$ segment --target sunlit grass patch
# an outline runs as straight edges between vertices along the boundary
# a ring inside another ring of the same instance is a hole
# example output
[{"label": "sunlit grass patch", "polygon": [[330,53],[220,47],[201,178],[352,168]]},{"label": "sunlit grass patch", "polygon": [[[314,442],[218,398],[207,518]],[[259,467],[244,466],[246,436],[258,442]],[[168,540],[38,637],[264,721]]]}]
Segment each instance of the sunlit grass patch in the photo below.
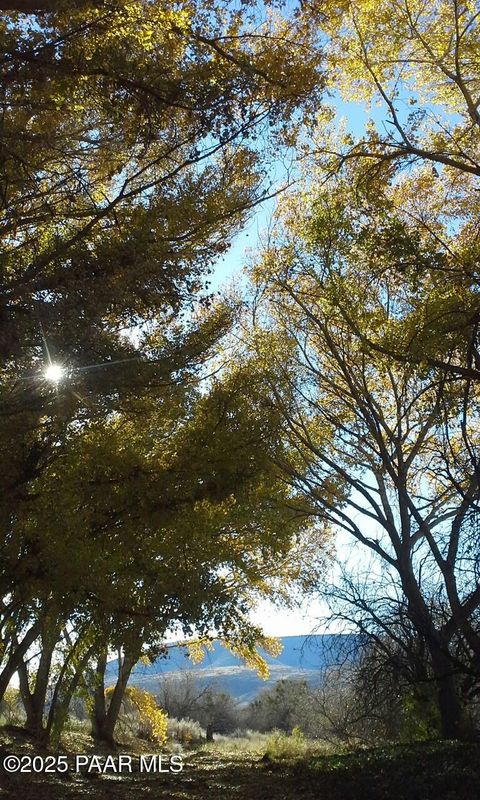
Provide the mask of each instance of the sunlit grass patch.
[{"label": "sunlit grass patch", "polygon": [[257,731],[251,731],[247,730],[238,735],[216,735],[214,742],[205,743],[202,749],[211,752],[217,752],[225,754],[236,754],[247,753],[255,755],[263,755],[265,751],[270,734],[261,733]]}]

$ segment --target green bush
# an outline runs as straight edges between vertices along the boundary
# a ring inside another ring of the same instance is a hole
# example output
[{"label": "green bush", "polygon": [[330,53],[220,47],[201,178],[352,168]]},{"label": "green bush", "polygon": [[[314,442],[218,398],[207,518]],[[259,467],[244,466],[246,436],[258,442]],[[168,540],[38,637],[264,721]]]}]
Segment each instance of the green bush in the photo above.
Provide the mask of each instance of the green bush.
[{"label": "green bush", "polygon": [[21,701],[18,689],[12,687],[8,687],[0,704],[0,718],[4,725],[21,725],[25,720],[25,713]]},{"label": "green bush", "polygon": [[273,760],[278,759],[292,759],[305,757],[309,752],[311,748],[300,728],[295,727],[290,735],[282,731],[276,730],[268,737],[265,752],[265,756]]},{"label": "green bush", "polygon": [[435,701],[434,690],[434,686],[422,687],[421,691],[415,687],[410,688],[406,693],[403,702],[403,709],[401,734],[402,738],[405,742],[421,741],[427,741],[439,738],[440,722],[440,717],[438,707]]}]

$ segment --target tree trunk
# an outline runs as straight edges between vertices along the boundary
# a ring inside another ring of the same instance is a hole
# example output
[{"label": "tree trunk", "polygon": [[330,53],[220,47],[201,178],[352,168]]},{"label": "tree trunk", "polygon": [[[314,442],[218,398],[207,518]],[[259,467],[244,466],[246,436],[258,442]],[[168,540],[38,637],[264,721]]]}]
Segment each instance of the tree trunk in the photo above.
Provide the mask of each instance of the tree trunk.
[{"label": "tree trunk", "polygon": [[45,13],[53,10],[56,4],[55,0],[0,0],[0,11],[8,13],[9,12],[16,12],[30,14]]},{"label": "tree trunk", "polygon": [[37,620],[25,634],[24,637],[20,643],[12,641],[12,650],[9,656],[6,664],[0,675],[0,701],[2,700],[10,681],[22,662],[24,656],[29,648],[40,633],[41,625]]},{"label": "tree trunk", "polygon": [[69,683],[65,686],[65,677],[71,658],[74,654],[74,646],[69,656],[65,660],[56,683],[51,701],[45,730],[45,734],[47,741],[52,737],[56,745],[58,742],[65,723],[72,698],[83,676],[83,672],[94,649],[93,644],[83,655],[77,664],[73,675]]},{"label": "tree trunk", "polygon": [[432,660],[432,667],[436,681],[438,697],[438,707],[440,715],[442,739],[451,740],[460,740],[471,739],[472,731],[465,718],[459,696],[452,668],[452,662],[442,648],[437,643],[431,642],[429,646]]},{"label": "tree trunk", "polygon": [[42,744],[46,744],[47,735],[44,725],[44,716],[52,658],[60,630],[57,625],[42,636],[42,650],[38,668],[35,678],[34,690],[30,692],[28,672],[25,662],[21,663],[18,670],[20,687],[20,691],[26,714],[26,729]]},{"label": "tree trunk", "polygon": [[[0,11],[7,14],[12,12],[30,14],[39,14],[53,12],[59,8],[58,0],[0,0]],[[70,6],[77,8],[84,6],[99,6],[103,5],[103,0],[71,0]]]},{"label": "tree trunk", "polygon": [[26,720],[25,727],[39,743],[44,744],[45,738],[43,723],[43,718],[44,704],[40,704],[39,699],[39,695],[34,695],[34,693],[30,692],[27,667],[23,662],[18,669],[20,692],[26,715]]},{"label": "tree trunk", "polygon": [[92,736],[96,739],[102,739],[102,730],[106,716],[105,687],[104,679],[107,662],[107,650],[105,647],[97,658],[97,664],[94,679],[92,722]]},{"label": "tree trunk", "polygon": [[431,664],[437,688],[437,704],[440,717],[440,734],[443,739],[448,740],[457,739],[461,740],[470,738],[468,727],[463,713],[459,695],[454,676],[454,664],[449,652],[449,642],[435,626],[428,608],[414,577],[410,559],[402,566],[401,578],[404,591],[408,601],[410,618],[414,624],[417,631],[424,639],[430,652]]},{"label": "tree trunk", "polygon": [[118,677],[107,710],[105,700],[105,686],[104,679],[107,660],[105,651],[98,660],[96,674],[97,683],[94,694],[94,704],[92,728],[92,734],[94,738],[112,744],[114,740],[114,731],[129,678],[132,670],[139,657],[139,653],[125,654],[122,660],[120,652],[119,659]]}]

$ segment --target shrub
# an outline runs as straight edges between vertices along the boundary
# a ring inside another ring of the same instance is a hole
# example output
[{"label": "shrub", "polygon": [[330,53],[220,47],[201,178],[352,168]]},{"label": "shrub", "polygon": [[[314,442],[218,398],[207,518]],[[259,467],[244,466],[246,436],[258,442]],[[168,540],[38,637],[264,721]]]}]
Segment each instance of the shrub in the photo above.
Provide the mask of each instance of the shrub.
[{"label": "shrub", "polygon": [[300,728],[295,727],[290,735],[280,730],[273,731],[271,735],[268,737],[265,752],[265,756],[271,759],[287,759],[300,758],[306,756],[309,750],[309,746],[305,737]]},{"label": "shrub", "polygon": [[66,732],[79,733],[86,733],[90,732],[91,728],[91,723],[89,719],[82,720],[73,715],[69,715],[66,719],[64,729]]},{"label": "shrub", "polygon": [[167,735],[169,740],[179,742],[184,745],[195,744],[200,742],[206,738],[206,732],[197,721],[189,719],[182,719],[168,718],[167,727]]},{"label": "shrub", "polygon": [[[167,714],[163,709],[159,708],[153,695],[146,691],[133,687],[127,687],[123,702],[123,712],[118,719],[119,728],[123,728],[124,732],[135,733],[138,737],[164,744],[167,739]],[[113,687],[109,687],[106,691],[107,699],[113,691]]]},{"label": "shrub", "polygon": [[4,724],[11,725],[18,725],[23,723],[25,719],[25,715],[18,690],[12,687],[8,687],[6,690],[0,705],[0,716],[4,722]]},{"label": "shrub", "polygon": [[233,734],[216,736],[214,743],[211,745],[216,751],[220,751],[226,754],[231,753],[248,753],[255,754],[264,753],[268,738],[266,734],[255,731],[248,730],[241,732],[238,731]]}]

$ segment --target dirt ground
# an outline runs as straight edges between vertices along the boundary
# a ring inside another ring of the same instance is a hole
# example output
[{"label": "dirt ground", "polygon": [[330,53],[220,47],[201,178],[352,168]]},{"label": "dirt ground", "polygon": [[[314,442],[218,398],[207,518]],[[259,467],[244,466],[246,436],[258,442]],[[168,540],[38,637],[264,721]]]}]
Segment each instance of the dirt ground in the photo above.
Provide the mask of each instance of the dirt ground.
[{"label": "dirt ground", "polygon": [[[20,758],[35,755],[35,750],[29,741],[20,737],[10,740],[0,737],[0,800],[128,800],[251,800],[477,800],[480,796],[480,745],[451,743],[385,747],[381,749],[357,751],[348,754],[322,756],[294,763],[267,760],[261,753],[226,753],[220,750],[202,749],[183,753],[184,765],[182,772],[139,772],[140,750],[132,755],[132,773],[109,774],[87,773],[84,768],[78,773],[71,769],[65,773],[6,773],[3,760],[12,753]],[[72,768],[74,749],[68,748],[62,751]],[[97,752],[93,743],[87,748],[87,755]],[[106,749],[102,755],[102,765],[109,754]],[[118,759],[119,751],[110,753],[112,759]]]}]

